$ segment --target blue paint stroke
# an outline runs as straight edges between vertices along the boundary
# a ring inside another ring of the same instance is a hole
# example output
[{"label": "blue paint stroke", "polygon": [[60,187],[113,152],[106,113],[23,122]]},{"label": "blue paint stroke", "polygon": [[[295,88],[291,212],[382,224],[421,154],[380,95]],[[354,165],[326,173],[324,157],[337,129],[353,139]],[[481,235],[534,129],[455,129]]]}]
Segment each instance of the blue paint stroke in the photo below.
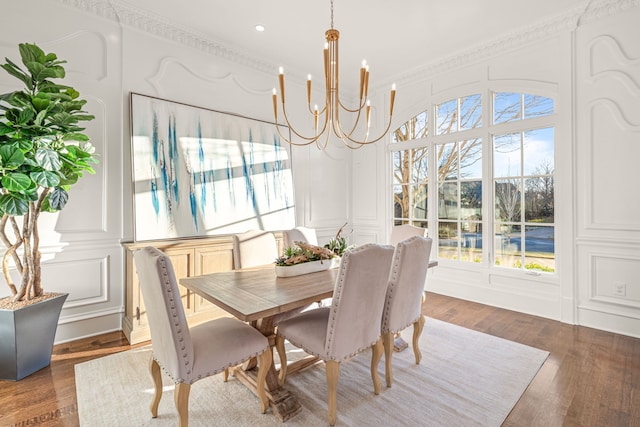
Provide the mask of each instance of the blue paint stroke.
[{"label": "blue paint stroke", "polygon": [[168,138],[170,170],[171,183],[170,192],[178,207],[180,203],[179,188],[179,184],[177,176],[177,166],[179,161],[179,157],[176,130],[176,119],[174,115],[170,113],[169,117],[168,130]]},{"label": "blue paint stroke", "polygon": [[196,231],[199,230],[197,210],[198,210],[195,192],[195,174],[190,174],[191,179],[190,180],[190,188],[189,192],[190,204],[191,214],[194,226]]},{"label": "blue paint stroke", "polygon": [[255,193],[253,187],[252,176],[250,173],[251,168],[247,161],[247,157],[249,157],[249,163],[253,157],[250,149],[248,154],[243,150],[241,158],[242,158],[242,165],[243,173],[245,180],[246,200],[251,202],[251,206],[254,211],[256,211],[257,203],[256,204]]},{"label": "blue paint stroke", "polygon": [[151,185],[151,195],[152,203],[156,216],[156,220],[158,219],[159,215],[159,202],[157,190],[157,184],[155,174],[153,173],[153,169],[152,167],[152,172],[153,178],[150,183]]},{"label": "blue paint stroke", "polygon": [[234,208],[236,205],[235,193],[233,190],[233,169],[231,159],[230,152],[227,152],[227,160],[226,177],[227,183],[232,205]]},{"label": "blue paint stroke", "polygon": [[205,173],[205,160],[203,144],[202,131],[201,122],[199,117],[198,119],[197,129],[198,145],[198,151],[199,171],[201,183],[200,193],[200,199],[201,209],[204,213],[207,202],[207,177]]},{"label": "blue paint stroke", "polygon": [[164,141],[160,140],[157,143],[159,147],[158,153],[159,151],[158,167],[160,171],[160,175],[165,196],[165,203],[168,217],[171,217],[171,201],[169,195],[169,183],[170,179],[165,156],[164,147]]}]

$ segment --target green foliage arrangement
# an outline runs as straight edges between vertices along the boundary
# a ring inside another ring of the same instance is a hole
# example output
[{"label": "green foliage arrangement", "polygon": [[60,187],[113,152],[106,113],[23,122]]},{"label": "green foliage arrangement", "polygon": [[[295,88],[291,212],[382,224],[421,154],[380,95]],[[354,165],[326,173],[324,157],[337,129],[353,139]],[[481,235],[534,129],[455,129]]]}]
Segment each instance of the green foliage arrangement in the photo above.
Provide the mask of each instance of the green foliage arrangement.
[{"label": "green foliage arrangement", "polygon": [[[69,189],[85,173],[94,174],[93,164],[98,163],[94,149],[79,122],[94,120],[94,116],[82,111],[87,100],[80,99],[78,91],[71,87],[52,82],[51,79],[65,78],[64,62],[52,53],[46,53],[35,44],[19,44],[19,50],[24,69],[7,58],[5,64],[0,65],[9,75],[18,79],[24,87],[18,90],[0,95],[0,215],[0,237],[6,248],[2,262],[2,269],[5,280],[11,290],[13,302],[42,296],[38,224],[40,212],[54,212],[62,210],[67,203]],[[20,286],[16,287],[10,276],[9,263],[11,258],[22,279]],[[7,224],[10,230],[11,238],[7,232]]]},{"label": "green foliage arrangement", "polygon": [[341,235],[346,223],[338,230],[335,237],[322,247],[305,244],[306,243],[296,242],[297,246],[293,247],[285,248],[283,256],[277,258],[275,262],[276,266],[287,266],[337,257],[341,257],[346,251],[353,249],[356,245],[349,245],[347,238]]}]

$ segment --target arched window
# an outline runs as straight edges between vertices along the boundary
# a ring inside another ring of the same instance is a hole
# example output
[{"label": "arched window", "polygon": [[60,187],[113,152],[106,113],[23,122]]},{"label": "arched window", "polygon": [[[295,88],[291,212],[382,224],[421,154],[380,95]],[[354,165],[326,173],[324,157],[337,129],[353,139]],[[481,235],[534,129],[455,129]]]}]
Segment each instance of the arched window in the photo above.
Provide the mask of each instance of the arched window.
[{"label": "arched window", "polygon": [[[545,96],[514,92],[490,92],[488,96],[470,94],[439,103],[413,117],[394,132],[391,147],[393,179],[393,225],[408,223],[427,228],[436,245],[439,259],[487,265],[503,268],[555,272],[554,165],[555,134],[553,125],[554,99]],[[490,113],[490,120],[483,119],[483,111]],[[489,108],[483,108],[486,99],[490,100]],[[430,125],[436,133],[429,133]],[[434,111],[430,122],[429,111]]]}]

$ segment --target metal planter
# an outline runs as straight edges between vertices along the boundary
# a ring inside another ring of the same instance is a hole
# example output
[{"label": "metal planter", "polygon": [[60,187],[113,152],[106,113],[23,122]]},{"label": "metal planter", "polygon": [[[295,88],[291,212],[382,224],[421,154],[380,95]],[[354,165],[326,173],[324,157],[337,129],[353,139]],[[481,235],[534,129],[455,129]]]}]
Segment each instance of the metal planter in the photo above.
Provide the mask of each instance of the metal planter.
[{"label": "metal planter", "polygon": [[58,322],[62,307],[68,295],[67,293],[15,310],[8,310],[0,309],[0,379],[5,380],[17,381],[49,365],[51,360],[51,356]]}]

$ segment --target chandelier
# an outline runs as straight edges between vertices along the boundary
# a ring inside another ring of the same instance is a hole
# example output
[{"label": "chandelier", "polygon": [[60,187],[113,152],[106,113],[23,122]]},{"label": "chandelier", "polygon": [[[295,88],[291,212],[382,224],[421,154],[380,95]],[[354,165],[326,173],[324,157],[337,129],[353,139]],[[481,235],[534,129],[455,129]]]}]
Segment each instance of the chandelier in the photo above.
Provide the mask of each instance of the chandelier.
[{"label": "chandelier", "polygon": [[[289,144],[301,146],[315,143],[319,149],[324,149],[327,145],[331,132],[348,148],[355,149],[378,141],[386,135],[390,128],[395,98],[395,83],[392,87],[390,94],[389,121],[383,133],[374,139],[369,139],[370,116],[371,108],[368,95],[369,81],[369,68],[364,60],[360,69],[359,98],[357,107],[352,109],[345,106],[339,96],[339,67],[338,47],[339,31],[333,28],[333,0],[331,0],[331,28],[325,32],[326,41],[324,49],[325,99],[324,104],[320,110],[317,104],[311,107],[312,80],[309,74],[307,81],[307,89],[308,109],[313,118],[314,130],[313,135],[307,135],[295,129],[289,121],[285,106],[285,85],[283,67],[279,68],[279,76],[280,98],[285,123],[297,138],[283,136],[278,121],[278,97],[275,87],[272,96],[276,128],[280,137]],[[340,120],[340,112],[355,114],[352,126],[343,127]],[[364,114],[364,124],[360,122]]]}]

